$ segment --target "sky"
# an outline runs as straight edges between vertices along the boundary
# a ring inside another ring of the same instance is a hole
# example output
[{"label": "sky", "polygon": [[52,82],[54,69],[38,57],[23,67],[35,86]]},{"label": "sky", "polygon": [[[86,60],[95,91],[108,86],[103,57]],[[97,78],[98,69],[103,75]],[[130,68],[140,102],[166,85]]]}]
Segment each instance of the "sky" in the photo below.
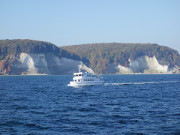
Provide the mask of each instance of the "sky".
[{"label": "sky", "polygon": [[0,0],[0,39],[28,39],[46,41],[50,42],[58,46],[72,45],[90,43],[107,43],[111,42],[124,43],[155,43],[175,49],[180,53],[180,0]]}]

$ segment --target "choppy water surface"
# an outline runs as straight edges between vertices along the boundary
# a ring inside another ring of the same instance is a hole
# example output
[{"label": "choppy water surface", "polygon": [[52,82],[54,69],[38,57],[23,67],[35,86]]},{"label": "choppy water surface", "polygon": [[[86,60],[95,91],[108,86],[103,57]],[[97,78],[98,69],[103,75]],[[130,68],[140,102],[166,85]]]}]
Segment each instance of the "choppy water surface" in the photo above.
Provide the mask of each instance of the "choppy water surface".
[{"label": "choppy water surface", "polygon": [[15,135],[16,134],[42,135],[63,134],[95,134],[100,135],[109,134],[126,135],[137,134],[141,135],[148,134],[160,134],[164,135],[169,134],[180,134],[180,75],[109,75],[104,76],[105,84],[104,86],[96,86],[77,88],[68,87],[67,85],[72,78],[72,76],[0,76],[0,134],[4,135],[11,134]]}]

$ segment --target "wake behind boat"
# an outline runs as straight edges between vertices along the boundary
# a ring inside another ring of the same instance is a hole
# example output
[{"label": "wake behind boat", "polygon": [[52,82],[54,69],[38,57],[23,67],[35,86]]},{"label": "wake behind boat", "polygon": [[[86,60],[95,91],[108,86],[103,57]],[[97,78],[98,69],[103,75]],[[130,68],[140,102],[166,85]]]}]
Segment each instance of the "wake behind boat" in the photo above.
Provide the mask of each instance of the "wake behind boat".
[{"label": "wake behind boat", "polygon": [[100,76],[87,72],[81,72],[81,69],[82,63],[80,67],[79,66],[79,71],[78,73],[74,73],[73,81],[69,81],[71,82],[67,85],[70,86],[75,87],[88,86],[99,85],[103,85],[104,83],[103,78]]}]

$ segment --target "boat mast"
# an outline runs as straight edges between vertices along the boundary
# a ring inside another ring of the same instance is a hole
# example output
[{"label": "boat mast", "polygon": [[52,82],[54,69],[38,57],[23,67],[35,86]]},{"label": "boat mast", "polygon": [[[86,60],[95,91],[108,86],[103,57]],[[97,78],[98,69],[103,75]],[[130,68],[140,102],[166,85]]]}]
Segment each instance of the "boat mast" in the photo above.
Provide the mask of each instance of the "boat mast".
[{"label": "boat mast", "polygon": [[79,66],[79,72],[81,72],[82,66],[82,61],[81,64]]}]

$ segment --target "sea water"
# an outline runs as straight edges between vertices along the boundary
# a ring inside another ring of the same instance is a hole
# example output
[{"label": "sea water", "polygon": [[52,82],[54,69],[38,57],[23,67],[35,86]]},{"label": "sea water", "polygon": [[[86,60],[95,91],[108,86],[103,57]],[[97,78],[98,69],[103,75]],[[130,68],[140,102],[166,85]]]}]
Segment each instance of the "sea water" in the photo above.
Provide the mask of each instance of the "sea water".
[{"label": "sea water", "polygon": [[101,135],[134,135],[132,134],[144,135],[159,134],[157,135],[176,134],[180,134],[180,75],[103,75],[105,83],[103,86],[94,86],[78,88],[68,87],[67,84],[72,80],[72,76],[0,76],[0,134],[3,135],[60,135],[92,134]]}]

